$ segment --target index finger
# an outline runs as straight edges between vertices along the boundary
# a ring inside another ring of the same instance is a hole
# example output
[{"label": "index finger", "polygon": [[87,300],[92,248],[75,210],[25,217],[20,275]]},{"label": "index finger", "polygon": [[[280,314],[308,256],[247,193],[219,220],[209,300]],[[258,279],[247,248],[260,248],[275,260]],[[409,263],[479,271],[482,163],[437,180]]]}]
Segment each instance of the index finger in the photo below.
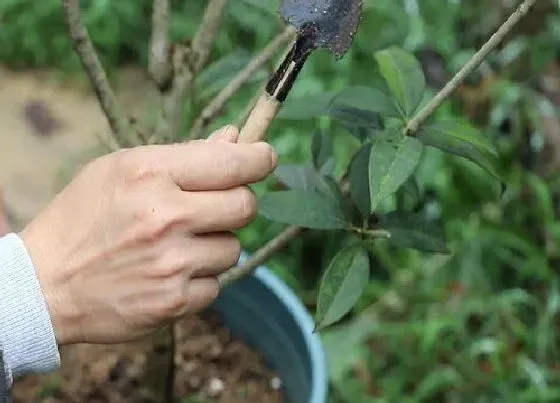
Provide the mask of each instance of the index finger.
[{"label": "index finger", "polygon": [[173,180],[182,190],[189,191],[220,190],[228,189],[253,183],[263,180],[276,168],[277,158],[275,151],[269,144],[262,142],[250,144],[233,143],[220,141],[212,142],[197,140],[186,143],[166,146],[156,158],[160,158]]}]

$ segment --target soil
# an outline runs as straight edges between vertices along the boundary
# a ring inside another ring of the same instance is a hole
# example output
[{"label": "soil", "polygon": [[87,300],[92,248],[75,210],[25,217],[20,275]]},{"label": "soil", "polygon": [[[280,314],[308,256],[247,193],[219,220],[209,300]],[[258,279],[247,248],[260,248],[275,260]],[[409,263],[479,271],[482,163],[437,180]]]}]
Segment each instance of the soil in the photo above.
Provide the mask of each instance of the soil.
[{"label": "soil", "polygon": [[[175,396],[179,397],[178,401],[192,403],[238,403],[253,402],[282,403],[281,380],[275,373],[268,369],[260,354],[233,336],[222,324],[218,313],[208,310],[202,314],[186,318],[177,324],[177,350],[175,355],[176,371]],[[83,402],[102,403],[150,403],[146,391],[142,389],[141,378],[146,359],[145,341],[132,344],[111,346],[81,345],[67,347],[61,352],[62,362],[61,370],[52,374],[27,376],[18,380],[14,386],[13,393],[14,403],[79,403]]]},{"label": "soil", "polygon": [[[19,231],[44,207],[79,167],[101,153],[98,138],[107,135],[108,126],[86,81],[60,81],[52,71],[13,72],[0,67],[0,191],[0,234],[7,231],[6,216],[12,230]],[[177,324],[176,378],[175,391],[184,403],[206,402],[221,403],[253,402],[282,403],[281,380],[269,370],[258,353],[241,341],[231,336],[228,330],[222,326],[215,312],[206,312],[201,315],[190,316]],[[129,344],[108,346],[90,345],[67,346],[61,349],[61,369],[55,373],[27,376],[16,381],[13,390],[14,403],[32,403],[90,402],[94,403],[133,402],[145,402],[140,383],[140,375],[146,360],[147,341]],[[117,96],[133,115],[143,110],[146,104],[140,103],[150,91],[149,82],[143,73],[132,67],[119,72],[116,87]]]}]

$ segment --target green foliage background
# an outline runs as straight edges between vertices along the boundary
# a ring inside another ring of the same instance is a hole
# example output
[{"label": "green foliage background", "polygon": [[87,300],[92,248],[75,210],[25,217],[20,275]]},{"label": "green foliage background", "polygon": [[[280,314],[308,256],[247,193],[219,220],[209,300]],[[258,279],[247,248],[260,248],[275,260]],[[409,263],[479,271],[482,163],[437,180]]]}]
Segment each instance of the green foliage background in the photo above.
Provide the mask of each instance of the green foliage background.
[{"label": "green foliage background", "polygon": [[[353,311],[338,325],[322,332],[329,355],[333,402],[527,402],[560,401],[560,363],[558,329],[560,286],[558,279],[560,230],[557,179],[540,177],[534,170],[541,151],[542,116],[559,112],[533,85],[536,75],[559,56],[560,17],[557,8],[537,22],[530,36],[520,35],[513,37],[470,78],[469,87],[475,94],[484,91],[480,83],[493,72],[488,103],[483,114],[472,121],[498,148],[506,186],[503,195],[498,182],[473,163],[432,149],[426,151],[414,176],[418,188],[414,199],[403,193],[393,203],[443,221],[450,255],[430,254],[394,247],[385,242],[372,243],[370,282]],[[373,54],[394,44],[422,56],[427,48],[436,49],[442,57],[436,69],[425,71],[429,83],[436,86],[461,66],[502,19],[497,2],[448,0],[366,0],[363,22],[351,51],[338,63],[327,52],[317,52],[310,58],[281,115],[269,134],[284,164],[307,163],[311,158],[311,136],[320,128],[334,139],[335,171],[339,177],[360,144],[338,120],[301,114],[349,85],[384,85]],[[58,0],[27,1],[3,0],[0,4],[0,62],[15,69],[55,67],[68,74],[82,74],[68,42]],[[276,0],[232,0],[209,67],[198,79],[195,101],[186,114],[192,117],[241,67],[279,31]],[[146,65],[151,1],[83,0],[84,18],[103,61],[111,72],[127,62]],[[315,307],[318,280],[343,240],[339,233],[311,233],[302,237],[269,263],[300,295],[312,311]],[[207,1],[192,1],[173,1],[172,37],[179,40],[193,36]],[[261,217],[240,235],[246,248],[252,252],[284,227]],[[247,88],[238,94],[216,126],[235,119],[267,73],[263,71]],[[459,98],[453,99],[438,112],[438,117],[461,117]],[[260,195],[278,185],[273,178],[255,188]]]}]

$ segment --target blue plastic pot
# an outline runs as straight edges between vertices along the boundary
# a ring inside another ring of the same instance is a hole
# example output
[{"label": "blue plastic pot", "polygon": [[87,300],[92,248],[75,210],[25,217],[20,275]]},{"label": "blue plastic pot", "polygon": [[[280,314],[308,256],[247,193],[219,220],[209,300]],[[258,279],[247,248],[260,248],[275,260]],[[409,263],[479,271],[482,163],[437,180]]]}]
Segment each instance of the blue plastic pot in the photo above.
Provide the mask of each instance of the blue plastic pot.
[{"label": "blue plastic pot", "polygon": [[313,333],[314,324],[312,319],[303,305],[287,285],[268,269],[261,267],[254,274],[224,289],[214,303],[213,308],[220,312],[232,333],[240,338],[263,354],[270,367],[280,375],[287,403],[327,403],[328,377],[324,351],[319,336]]}]

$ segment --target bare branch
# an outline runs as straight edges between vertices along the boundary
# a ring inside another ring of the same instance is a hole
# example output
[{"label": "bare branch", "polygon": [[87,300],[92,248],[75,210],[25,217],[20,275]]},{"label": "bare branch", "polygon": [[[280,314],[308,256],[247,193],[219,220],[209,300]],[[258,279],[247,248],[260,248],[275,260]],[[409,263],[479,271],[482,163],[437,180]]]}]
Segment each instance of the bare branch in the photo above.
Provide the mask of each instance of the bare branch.
[{"label": "bare branch", "polygon": [[439,93],[435,95],[425,107],[415,116],[408,123],[404,131],[404,135],[415,135],[420,128],[433,113],[448,99],[457,88],[488,56],[514,27],[530,10],[537,0],[524,0],[510,16],[506,21],[490,38],[481,48],[460,70],[444,87]]},{"label": "bare branch", "polygon": [[90,38],[86,28],[81,18],[80,5],[79,0],[63,0],[63,5],[64,15],[68,31],[74,50],[78,55],[85,71],[91,83],[103,111],[107,119],[117,143],[121,146],[126,147],[135,145],[136,142],[133,136],[133,131],[125,114],[122,110],[110,85],[108,79]]},{"label": "bare branch", "polygon": [[150,47],[149,62],[149,72],[160,89],[170,80],[172,72],[171,66],[169,58],[170,54],[169,41],[169,0],[154,0],[153,4],[152,21],[152,31]]},{"label": "bare branch", "polygon": [[197,33],[192,42],[192,46],[195,56],[194,70],[196,74],[203,68],[207,61],[211,51],[212,46],[219,30],[224,12],[229,0],[209,0],[203,20]]},{"label": "bare branch", "polygon": [[205,107],[193,125],[189,138],[193,139],[202,137],[204,128],[221,113],[224,107],[231,99],[243,86],[248,81],[276,54],[278,50],[295,37],[296,30],[290,26],[272,40],[259,54],[255,56],[245,68]]},{"label": "bare branch", "polygon": [[211,47],[218,32],[224,11],[229,0],[210,0],[206,9],[203,20],[190,47],[182,45],[175,46],[171,56],[172,60],[173,81],[170,90],[163,94],[163,108],[155,132],[155,136],[159,142],[166,142],[173,141],[181,130],[184,102],[191,90],[196,76],[205,65],[210,54]]},{"label": "bare branch", "polygon": [[296,237],[302,233],[303,228],[295,226],[291,226],[287,228],[261,248],[246,262],[242,265],[234,267],[223,273],[219,277],[220,288],[223,288],[250,274],[261,265],[266,262],[269,258],[283,248]]}]

